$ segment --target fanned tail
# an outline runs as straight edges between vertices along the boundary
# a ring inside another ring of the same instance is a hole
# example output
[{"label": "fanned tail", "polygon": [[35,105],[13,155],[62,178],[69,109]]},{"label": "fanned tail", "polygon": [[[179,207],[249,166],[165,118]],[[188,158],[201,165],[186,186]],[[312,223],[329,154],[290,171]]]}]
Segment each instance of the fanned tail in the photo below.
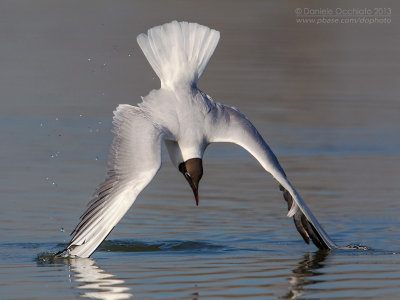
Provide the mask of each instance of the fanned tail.
[{"label": "fanned tail", "polygon": [[218,31],[196,23],[181,22],[173,21],[173,22],[154,27],[148,30],[147,35],[142,33],[137,37],[137,41],[147,59],[161,81],[162,88],[173,88],[177,85],[187,84],[191,85],[195,85],[202,74],[218,43],[220,36]]}]

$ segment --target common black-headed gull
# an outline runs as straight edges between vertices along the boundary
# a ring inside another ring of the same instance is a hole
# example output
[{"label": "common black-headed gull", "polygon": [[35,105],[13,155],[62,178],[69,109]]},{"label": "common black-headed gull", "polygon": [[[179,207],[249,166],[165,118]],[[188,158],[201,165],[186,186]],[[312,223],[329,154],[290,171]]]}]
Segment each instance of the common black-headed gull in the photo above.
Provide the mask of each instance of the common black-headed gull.
[{"label": "common black-headed gull", "polygon": [[183,174],[193,191],[198,206],[198,184],[203,174],[202,157],[208,145],[215,142],[230,142],[240,145],[253,155],[267,172],[277,180],[288,204],[288,216],[293,217],[296,228],[307,244],[311,239],[319,249],[333,249],[337,247],[324,230],[287,178],[275,155],[256,129],[248,119],[236,109],[216,102],[197,87],[197,81],[201,76],[216,47],[220,37],[220,32],[195,23],[173,21],[173,22],[149,29],[147,34],[140,34],[136,39],[144,54],[161,81],[161,88],[150,92],[137,106],[123,104],[118,106],[114,113],[113,123],[115,136],[111,148],[108,166],[108,175],[105,181],[100,184],[74,231],[72,239],[66,249],[57,254],[63,256],[89,257],[117,224],[131,206],[140,192],[153,178],[161,166],[161,142],[165,143],[173,164]]}]

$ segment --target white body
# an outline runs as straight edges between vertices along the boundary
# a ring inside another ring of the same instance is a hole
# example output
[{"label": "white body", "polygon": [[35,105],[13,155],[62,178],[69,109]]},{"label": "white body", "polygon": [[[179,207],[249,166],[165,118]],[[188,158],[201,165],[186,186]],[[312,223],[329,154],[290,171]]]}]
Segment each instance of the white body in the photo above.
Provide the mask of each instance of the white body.
[{"label": "white body", "polygon": [[198,24],[174,21],[174,22],[150,29],[147,35],[141,34],[137,39],[139,44],[151,65],[161,80],[161,88],[150,92],[137,107],[128,105],[119,105],[114,114],[114,131],[116,135],[110,153],[108,178],[100,185],[88,207],[74,231],[74,235],[69,245],[61,255],[90,256],[107,236],[133,203],[140,192],[152,179],[161,165],[161,142],[164,140],[172,161],[177,168],[180,163],[193,158],[202,158],[206,147],[213,142],[230,142],[238,144],[250,152],[260,163],[288,192],[285,198],[289,197],[292,203],[288,216],[294,216],[296,227],[305,227],[301,233],[307,242],[307,235],[315,235],[326,248],[332,249],[337,247],[330,239],[290,183],[274,154],[249,120],[236,109],[215,102],[207,95],[198,89],[196,84],[216,47],[219,39],[219,32]]}]

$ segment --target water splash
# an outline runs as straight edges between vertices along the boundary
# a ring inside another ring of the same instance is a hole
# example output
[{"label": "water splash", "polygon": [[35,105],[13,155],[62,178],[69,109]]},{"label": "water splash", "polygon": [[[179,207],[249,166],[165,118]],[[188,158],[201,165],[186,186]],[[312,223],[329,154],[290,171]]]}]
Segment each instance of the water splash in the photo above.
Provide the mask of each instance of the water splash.
[{"label": "water splash", "polygon": [[348,249],[361,250],[366,251],[370,250],[374,250],[373,248],[366,246],[358,244],[350,244],[345,247]]}]

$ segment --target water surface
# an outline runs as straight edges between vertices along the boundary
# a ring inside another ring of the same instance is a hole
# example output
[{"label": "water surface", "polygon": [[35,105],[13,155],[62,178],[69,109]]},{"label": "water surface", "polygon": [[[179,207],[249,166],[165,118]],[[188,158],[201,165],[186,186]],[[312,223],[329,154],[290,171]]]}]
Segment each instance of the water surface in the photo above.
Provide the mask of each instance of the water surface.
[{"label": "water surface", "polygon": [[[384,25],[309,25],[296,23],[294,9],[318,4],[307,1],[288,2],[240,1],[234,2],[158,1],[106,2],[3,1],[0,10],[1,61],[0,84],[2,108],[0,112],[0,204],[0,294],[2,299],[232,299],[397,299],[400,292],[399,252],[400,204],[400,109],[398,76],[400,63],[396,2],[350,1],[347,5],[372,7],[385,5],[393,9],[392,23]],[[222,39],[198,86],[219,101],[237,107],[251,119],[275,152],[292,182],[333,239],[340,245],[362,245],[358,249],[324,252],[304,243],[286,214],[286,206],[277,184],[248,153],[236,146],[224,144],[209,146],[204,159],[205,174],[200,185],[200,206],[196,207],[190,188],[180,173],[175,170],[164,153],[165,163],[156,178],[140,195],[132,208],[91,259],[51,259],[51,255],[69,243],[69,236],[97,184],[104,179],[108,148],[112,140],[111,129],[112,110],[120,103],[136,103],[159,83],[135,42],[135,37],[148,28],[174,19],[196,21],[220,30]],[[330,1],[332,7],[340,7],[344,2]]]}]

